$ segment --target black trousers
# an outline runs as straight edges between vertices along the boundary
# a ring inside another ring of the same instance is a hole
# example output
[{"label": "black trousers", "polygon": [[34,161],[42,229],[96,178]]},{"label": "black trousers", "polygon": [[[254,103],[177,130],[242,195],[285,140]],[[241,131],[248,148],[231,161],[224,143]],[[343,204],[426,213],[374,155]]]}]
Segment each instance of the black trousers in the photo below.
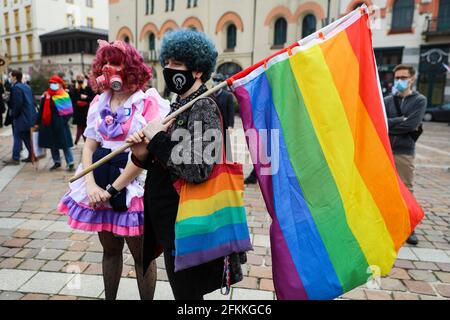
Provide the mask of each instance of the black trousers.
[{"label": "black trousers", "polygon": [[223,258],[195,267],[174,273],[175,265],[174,266],[175,260],[171,250],[165,249],[164,255],[166,270],[173,293],[176,300],[186,300],[190,301],[197,300],[204,300],[203,296],[206,294],[221,288],[223,272]]}]

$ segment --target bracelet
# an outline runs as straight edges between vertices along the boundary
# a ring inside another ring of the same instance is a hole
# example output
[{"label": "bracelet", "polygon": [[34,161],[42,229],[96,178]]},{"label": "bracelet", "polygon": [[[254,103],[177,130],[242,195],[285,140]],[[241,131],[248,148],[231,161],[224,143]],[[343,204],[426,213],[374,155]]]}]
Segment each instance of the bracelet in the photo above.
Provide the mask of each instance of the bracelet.
[{"label": "bracelet", "polygon": [[121,192],[116,189],[111,185],[111,184],[106,187],[106,190],[111,196],[113,198],[117,197],[120,193]]}]

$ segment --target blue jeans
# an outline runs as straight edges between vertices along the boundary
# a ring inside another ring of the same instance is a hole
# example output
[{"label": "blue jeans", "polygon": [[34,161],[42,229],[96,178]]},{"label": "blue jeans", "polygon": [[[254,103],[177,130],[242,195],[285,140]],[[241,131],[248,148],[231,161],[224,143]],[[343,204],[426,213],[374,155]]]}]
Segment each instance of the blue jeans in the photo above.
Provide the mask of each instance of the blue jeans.
[{"label": "blue jeans", "polygon": [[17,131],[13,125],[13,147],[12,158],[17,161],[20,161],[20,153],[22,149],[22,142],[24,143],[29,153],[28,157],[31,158],[32,152],[31,138],[31,134],[30,131]]},{"label": "blue jeans", "polygon": [[[69,166],[74,164],[74,160],[72,152],[70,148],[65,148],[63,150],[66,162]],[[55,164],[61,164],[60,149],[54,148],[51,149],[52,158]]]}]

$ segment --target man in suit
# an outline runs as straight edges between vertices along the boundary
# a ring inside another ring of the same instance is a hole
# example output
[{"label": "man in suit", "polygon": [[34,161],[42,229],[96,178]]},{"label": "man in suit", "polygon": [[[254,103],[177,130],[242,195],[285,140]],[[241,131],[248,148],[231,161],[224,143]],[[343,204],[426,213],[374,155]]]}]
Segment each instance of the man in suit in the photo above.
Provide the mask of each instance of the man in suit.
[{"label": "man in suit", "polygon": [[12,118],[13,134],[14,141],[12,155],[12,159],[4,161],[5,165],[20,165],[20,153],[23,141],[28,151],[28,158],[23,160],[23,162],[31,162],[33,153],[31,141],[31,136],[30,129],[35,125],[37,114],[34,102],[34,97],[31,88],[27,85],[22,83],[23,76],[21,71],[13,70],[10,75],[12,85],[10,97],[8,105],[11,118]]}]

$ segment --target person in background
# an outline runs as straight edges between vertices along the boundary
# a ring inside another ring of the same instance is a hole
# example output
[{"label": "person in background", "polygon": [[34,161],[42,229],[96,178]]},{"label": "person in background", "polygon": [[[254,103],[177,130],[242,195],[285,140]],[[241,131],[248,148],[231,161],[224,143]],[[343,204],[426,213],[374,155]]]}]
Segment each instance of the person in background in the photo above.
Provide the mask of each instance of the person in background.
[{"label": "person in background", "polygon": [[5,92],[4,85],[3,87],[3,83],[0,79],[0,128],[3,128],[3,115],[6,111],[6,109],[4,101],[3,96]]},{"label": "person in background", "polygon": [[86,128],[87,124],[87,118],[90,105],[95,95],[93,91],[88,84],[87,84],[83,75],[77,75],[75,87],[70,91],[71,98],[74,109],[74,115],[73,122],[77,127],[77,131],[75,141],[76,146],[82,136],[85,142],[86,138],[83,134]]},{"label": "person in background", "polygon": [[[427,101],[426,97],[413,90],[413,86],[416,80],[416,70],[411,66],[402,64],[395,67],[394,72],[394,94],[389,95],[384,99],[389,129],[389,136],[397,170],[401,179],[409,190],[413,193],[414,185],[414,172],[415,168],[414,163],[416,142],[421,133],[421,126],[427,107]],[[413,231],[407,242],[414,245],[418,244],[418,239]]]},{"label": "person in background", "polygon": [[9,101],[9,111],[12,122],[12,125],[14,142],[13,146],[12,157],[10,160],[4,161],[5,165],[20,165],[20,154],[22,147],[22,142],[24,143],[28,151],[28,158],[21,161],[26,162],[32,162],[33,158],[33,151],[31,141],[31,134],[30,129],[33,127],[36,120],[36,109],[34,103],[34,97],[31,88],[27,85],[22,83],[23,73],[20,71],[15,70],[11,72],[10,77],[12,85]]},{"label": "person in background", "polygon": [[37,125],[39,128],[39,146],[42,148],[50,148],[54,164],[49,170],[54,171],[62,167],[61,161],[60,150],[62,149],[64,153],[67,166],[67,171],[71,172],[75,171],[73,155],[71,149],[73,145],[72,137],[68,123],[73,113],[72,102],[69,95],[64,88],[64,81],[59,76],[55,75],[49,79],[49,89],[43,94],[40,105],[40,110]]},{"label": "person in background", "polygon": [[[232,93],[227,90],[222,88],[213,94],[213,97],[217,103],[223,119],[224,127],[226,131],[225,135],[226,139],[227,157],[228,161],[232,161],[232,154],[230,136],[231,131],[234,127],[235,116],[234,103],[234,99]],[[226,80],[224,76],[219,73],[215,73],[212,78],[213,85],[216,86]]]}]

